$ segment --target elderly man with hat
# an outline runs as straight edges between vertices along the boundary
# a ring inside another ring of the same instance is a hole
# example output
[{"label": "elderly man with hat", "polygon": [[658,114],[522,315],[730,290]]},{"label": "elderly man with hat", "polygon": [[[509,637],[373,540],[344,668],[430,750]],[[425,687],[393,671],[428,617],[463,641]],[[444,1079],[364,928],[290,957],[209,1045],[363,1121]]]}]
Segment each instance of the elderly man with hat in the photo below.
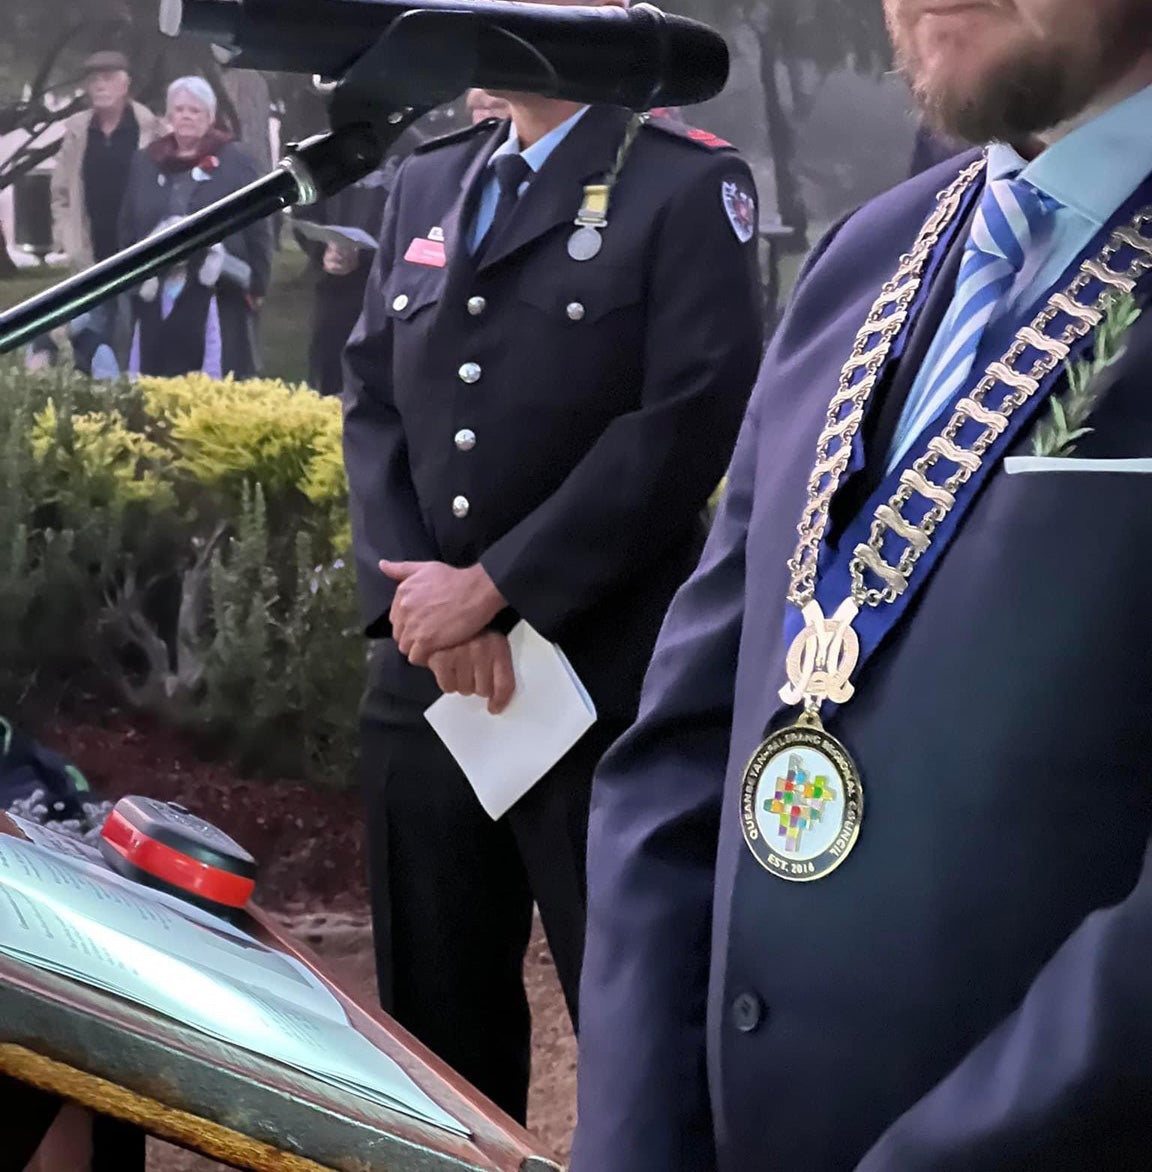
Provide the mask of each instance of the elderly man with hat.
[{"label": "elderly man with hat", "polygon": [[52,207],[55,242],[74,268],[82,269],[117,252],[119,216],[130,164],[136,151],[147,146],[164,132],[162,122],[143,105],[130,99],[129,61],[119,52],[105,51],[92,54],[84,64],[85,86],[91,107],[67,119],[52,179]]},{"label": "elderly man with hat", "polygon": [[[118,224],[132,157],[163,134],[163,123],[146,106],[131,100],[128,58],[115,50],[93,53],[84,63],[84,79],[90,107],[67,119],[51,182],[51,202],[55,248],[67,255],[71,268],[82,270],[118,251]],[[128,344],[127,315],[117,301],[98,309],[84,334],[115,343],[122,364]],[[77,361],[83,366],[82,356],[77,352]]]}]

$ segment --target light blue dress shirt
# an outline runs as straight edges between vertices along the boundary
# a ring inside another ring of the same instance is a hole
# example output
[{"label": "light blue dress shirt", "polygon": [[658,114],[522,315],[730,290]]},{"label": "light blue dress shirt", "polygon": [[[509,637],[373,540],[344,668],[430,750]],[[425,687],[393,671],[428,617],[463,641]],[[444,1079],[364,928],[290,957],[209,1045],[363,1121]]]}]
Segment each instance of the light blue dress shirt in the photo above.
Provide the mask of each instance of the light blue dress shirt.
[{"label": "light blue dress shirt", "polygon": [[[1061,204],[1051,217],[1047,232],[1037,240],[1013,286],[996,311],[1000,320],[1008,314],[1023,321],[1038,308],[1039,298],[1054,285],[1110,219],[1152,173],[1152,86],[1143,90],[1057,141],[1029,164],[1009,145],[996,143],[988,149],[988,180],[1019,176]],[[946,405],[928,400],[930,376],[950,338],[954,304],[947,314],[911,390],[894,438],[889,467],[895,467],[918,437],[933,422]]]},{"label": "light blue dress shirt", "polygon": [[[549,132],[536,142],[522,151],[514,125],[510,126],[508,138],[493,154],[488,166],[488,179],[480,198],[469,241],[470,253],[475,253],[493,221],[499,200],[499,184],[492,165],[493,161],[502,156],[520,153],[534,173],[538,173],[555,150],[565,139],[589,109],[585,106],[568,119]],[[520,188],[521,196],[528,185],[527,180]]]}]

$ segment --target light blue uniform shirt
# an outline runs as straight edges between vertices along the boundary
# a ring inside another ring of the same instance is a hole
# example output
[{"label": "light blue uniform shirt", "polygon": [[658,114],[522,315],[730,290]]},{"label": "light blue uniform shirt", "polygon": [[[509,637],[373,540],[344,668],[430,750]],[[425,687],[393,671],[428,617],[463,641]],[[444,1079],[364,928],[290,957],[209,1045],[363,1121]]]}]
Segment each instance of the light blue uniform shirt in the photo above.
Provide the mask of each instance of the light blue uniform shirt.
[{"label": "light blue uniform shirt", "polygon": [[[508,139],[494,152],[488,166],[488,179],[480,198],[469,242],[470,251],[474,254],[492,224],[499,200],[499,183],[491,162],[502,156],[520,153],[534,173],[538,173],[556,148],[561,144],[587,111],[587,105],[522,152],[514,124],[510,127]],[[529,183],[525,182],[520,189],[521,196]]]},{"label": "light blue uniform shirt", "polygon": [[[1152,87],[1148,87],[1065,136],[1028,163],[1007,144],[993,144],[988,150],[988,180],[1019,176],[1061,204],[1049,218],[1047,231],[1038,237],[1018,277],[996,312],[998,319],[1010,314],[1022,321],[1034,311],[1042,294],[1057,282],[1110,219],[1152,173]],[[895,467],[923,431],[936,419],[946,404],[928,400],[929,380],[951,335],[953,306],[946,315],[912,388],[894,438],[889,467]]]}]

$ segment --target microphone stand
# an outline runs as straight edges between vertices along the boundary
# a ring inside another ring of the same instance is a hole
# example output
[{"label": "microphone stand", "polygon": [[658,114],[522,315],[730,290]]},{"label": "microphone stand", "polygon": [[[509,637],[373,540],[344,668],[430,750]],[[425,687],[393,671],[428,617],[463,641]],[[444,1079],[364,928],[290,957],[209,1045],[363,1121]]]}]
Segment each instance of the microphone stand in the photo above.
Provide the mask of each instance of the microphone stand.
[{"label": "microphone stand", "polygon": [[473,37],[446,45],[418,10],[397,21],[347,72],[333,92],[329,110],[332,131],[291,146],[272,173],[180,222],[1,314],[0,319],[0,354],[4,354],[272,213],[329,197],[372,172],[405,129],[434,106],[457,97],[467,87],[475,69],[476,45]]}]

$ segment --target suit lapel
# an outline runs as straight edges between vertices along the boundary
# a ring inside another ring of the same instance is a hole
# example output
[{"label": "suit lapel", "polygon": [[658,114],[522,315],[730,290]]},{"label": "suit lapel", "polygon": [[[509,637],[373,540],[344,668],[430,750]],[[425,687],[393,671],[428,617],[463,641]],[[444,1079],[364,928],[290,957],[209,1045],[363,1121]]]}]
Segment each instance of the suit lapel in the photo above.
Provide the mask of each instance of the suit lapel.
[{"label": "suit lapel", "polygon": [[838,533],[855,518],[886,476],[889,452],[906,403],[930,349],[953,301],[969,228],[966,224],[958,234],[938,273],[922,309],[913,325],[903,354],[895,364],[884,394],[875,398],[863,424],[863,440],[866,456],[864,466],[844,483],[834,499],[831,518],[833,533]]},{"label": "suit lapel", "polygon": [[630,116],[629,112],[616,107],[598,106],[590,109],[557,147],[526,190],[500,239],[494,241],[480,267],[484,271],[562,224],[573,223],[582,203],[583,187],[589,180],[606,175],[611,169]]},{"label": "suit lapel", "polygon": [[463,176],[456,196],[440,225],[444,233],[445,252],[448,258],[449,276],[457,275],[463,266],[471,267],[471,257],[467,235],[473,220],[477,203],[481,193],[488,163],[496,150],[506,139],[508,131],[508,122],[501,122],[494,128],[490,137],[471,161]]}]

